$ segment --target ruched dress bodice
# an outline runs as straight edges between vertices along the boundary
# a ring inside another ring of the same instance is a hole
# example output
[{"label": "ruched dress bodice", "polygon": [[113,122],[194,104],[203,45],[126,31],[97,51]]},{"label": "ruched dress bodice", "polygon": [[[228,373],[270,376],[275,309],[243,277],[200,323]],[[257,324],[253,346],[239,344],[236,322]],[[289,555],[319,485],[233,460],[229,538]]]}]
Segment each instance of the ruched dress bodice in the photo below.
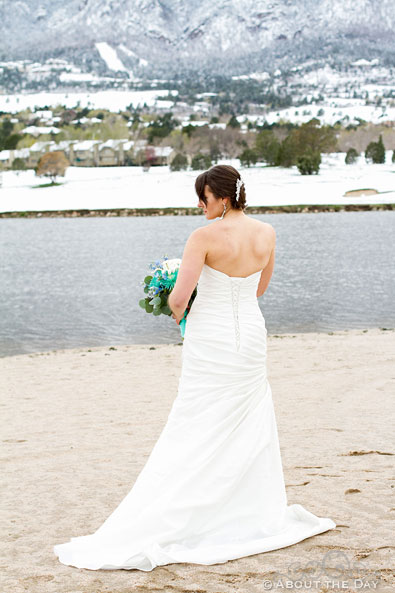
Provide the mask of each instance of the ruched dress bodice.
[{"label": "ruched dress bodice", "polygon": [[204,317],[207,323],[212,323],[226,331],[226,336],[231,340],[227,330],[233,325],[234,337],[234,346],[237,351],[240,349],[241,341],[246,345],[250,327],[257,324],[262,332],[264,325],[264,320],[259,307],[256,294],[261,270],[246,277],[238,277],[230,276],[205,264],[204,265],[198,283],[197,296],[189,313],[188,322],[205,326]]}]

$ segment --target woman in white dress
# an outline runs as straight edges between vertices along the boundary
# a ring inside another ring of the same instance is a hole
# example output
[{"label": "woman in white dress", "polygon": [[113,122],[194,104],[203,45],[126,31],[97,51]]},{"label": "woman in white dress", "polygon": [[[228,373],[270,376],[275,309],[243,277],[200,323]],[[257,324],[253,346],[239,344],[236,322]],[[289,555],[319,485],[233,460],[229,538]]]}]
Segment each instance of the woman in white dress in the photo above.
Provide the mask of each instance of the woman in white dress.
[{"label": "woman in white dress", "polygon": [[177,393],[166,423],[143,469],[129,492],[114,511],[93,534],[71,538],[69,542],[53,546],[61,563],[76,567],[91,569],[137,569],[149,572],[157,566],[183,562],[209,565],[285,547],[336,527],[333,519],[317,517],[299,504],[288,505],[286,494],[272,395],[266,372],[266,326],[257,299],[268,287],[273,270],[275,257],[275,232],[272,226],[245,215],[246,191],[238,171],[231,166],[217,165],[198,176],[195,187],[207,220],[219,219],[192,232],[186,243],[175,287],[169,298],[169,305],[177,322],[181,320],[193,290],[198,285],[197,295],[188,314],[182,351],[182,368]]}]

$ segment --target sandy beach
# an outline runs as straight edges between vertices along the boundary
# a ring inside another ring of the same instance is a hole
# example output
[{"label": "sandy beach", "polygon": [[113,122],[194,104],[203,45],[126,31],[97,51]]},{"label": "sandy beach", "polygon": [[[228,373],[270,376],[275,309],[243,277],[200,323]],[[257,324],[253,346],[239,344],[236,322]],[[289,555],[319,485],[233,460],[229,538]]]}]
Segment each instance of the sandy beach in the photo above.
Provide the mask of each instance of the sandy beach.
[{"label": "sandy beach", "polygon": [[[373,329],[268,336],[268,376],[272,388],[289,504],[298,503],[319,516],[333,518],[337,528],[282,549],[211,566],[172,564],[147,573],[135,570],[91,571],[62,565],[52,551],[54,545],[95,531],[128,493],[150,453],[164,425],[177,392],[182,350],[181,344],[92,347],[20,355],[0,358],[0,386],[3,424],[2,429],[3,472],[1,593],[87,593],[168,592],[215,593],[277,591],[280,578],[294,581],[291,590],[393,591],[395,586],[395,499],[394,460],[395,330]],[[303,587],[294,583],[317,581],[317,574],[326,584]],[[348,583],[333,589],[333,580]]]}]

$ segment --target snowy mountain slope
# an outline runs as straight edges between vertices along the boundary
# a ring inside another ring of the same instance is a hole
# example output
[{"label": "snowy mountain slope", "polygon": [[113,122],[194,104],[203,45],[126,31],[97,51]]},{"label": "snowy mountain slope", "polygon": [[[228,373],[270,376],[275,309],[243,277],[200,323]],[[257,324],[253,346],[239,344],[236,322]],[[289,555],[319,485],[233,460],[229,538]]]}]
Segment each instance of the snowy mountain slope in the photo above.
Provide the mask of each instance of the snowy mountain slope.
[{"label": "snowy mountain slope", "polygon": [[117,57],[124,66],[141,74],[170,72],[203,67],[217,73],[226,71],[243,72],[265,61],[265,69],[270,69],[286,58],[289,67],[310,56],[324,57],[331,53],[339,59],[344,55],[369,58],[379,56],[393,63],[395,59],[395,13],[393,0],[221,0],[214,2],[210,0],[71,0],[66,2],[59,0],[0,0],[0,59],[46,58],[51,55],[79,57],[84,63],[98,62],[107,67],[94,44],[107,42],[117,53]]}]

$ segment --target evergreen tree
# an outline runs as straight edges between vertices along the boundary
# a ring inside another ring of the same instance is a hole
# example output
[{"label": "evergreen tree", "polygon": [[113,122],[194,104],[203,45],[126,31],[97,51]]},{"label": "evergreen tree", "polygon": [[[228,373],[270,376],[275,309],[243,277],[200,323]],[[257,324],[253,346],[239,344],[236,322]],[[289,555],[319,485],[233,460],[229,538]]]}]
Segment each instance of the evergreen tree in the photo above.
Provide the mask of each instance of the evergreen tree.
[{"label": "evergreen tree", "polygon": [[21,136],[20,135],[15,133],[16,134],[11,134],[5,138],[2,149],[7,150],[13,150],[17,148],[18,143],[21,138]]},{"label": "evergreen tree", "polygon": [[314,152],[327,152],[333,150],[336,146],[337,141],[336,137],[336,133],[333,127],[326,125],[320,127],[320,120],[314,118],[291,132],[294,136],[295,142],[297,146],[297,152],[300,156],[303,155],[307,148]]},{"label": "evergreen tree", "polygon": [[375,164],[381,164],[385,162],[385,149],[382,138],[380,134],[378,142],[370,142],[367,147],[365,153],[365,158],[367,162],[371,162]]},{"label": "evergreen tree", "polygon": [[0,132],[4,138],[8,136],[12,133],[14,126],[14,124],[10,119],[6,118],[2,121],[2,125],[0,129]]},{"label": "evergreen tree", "polygon": [[379,139],[377,143],[376,154],[376,163],[385,163],[385,149],[382,138],[382,136],[380,133]]},{"label": "evergreen tree", "polygon": [[249,148],[245,148],[238,158],[239,158],[241,166],[248,167],[249,167],[253,164],[256,164],[257,160],[257,155],[255,151],[253,149]]},{"label": "evergreen tree", "polygon": [[319,174],[318,173],[321,162],[321,154],[317,151],[309,151],[297,158],[297,166],[300,173],[303,175]]},{"label": "evergreen tree", "polygon": [[296,162],[298,157],[298,148],[293,134],[291,133],[282,141],[279,147],[276,165],[286,167],[290,167],[297,163]]},{"label": "evergreen tree", "polygon": [[173,112],[168,112],[163,115],[158,117],[155,121],[153,121],[147,129],[148,137],[148,141],[151,145],[155,137],[164,138],[168,136],[179,124],[177,120],[173,118]]},{"label": "evergreen tree", "polygon": [[365,151],[365,158],[366,162],[374,162],[374,158],[376,149],[376,143],[372,141],[372,142],[369,143]]},{"label": "evergreen tree", "polygon": [[240,128],[240,124],[237,119],[235,115],[232,115],[230,119],[227,124],[227,127],[238,128]]},{"label": "evergreen tree", "polygon": [[9,120],[11,119],[5,118],[2,122],[0,126],[0,150],[12,150],[16,148],[18,143],[21,138],[19,134],[13,132],[14,127],[14,123]]},{"label": "evergreen tree", "polygon": [[202,154],[203,153],[197,153],[192,159],[191,166],[193,170],[204,170],[208,169],[211,165],[211,161],[210,156]]},{"label": "evergreen tree", "polygon": [[[320,126],[320,121],[314,118],[297,128],[292,129],[288,136],[280,143],[276,164],[280,166],[289,167],[297,164],[299,158],[302,158],[302,169],[308,170],[312,165],[314,171],[319,154],[319,160],[321,152],[327,152],[334,149],[337,141],[335,130],[329,126]],[[307,166],[305,156],[308,156],[307,161],[314,163]]]},{"label": "evergreen tree", "polygon": [[170,167],[171,171],[178,171],[187,169],[188,163],[187,157],[181,153],[177,153],[171,162]]},{"label": "evergreen tree", "polygon": [[359,156],[359,154],[356,150],[355,148],[352,148],[348,149],[345,159],[345,163],[348,164],[354,164]]},{"label": "evergreen tree", "polygon": [[195,130],[196,132],[196,126],[192,125],[193,124],[189,124],[187,125],[182,127],[182,133],[185,133],[189,139]]}]

